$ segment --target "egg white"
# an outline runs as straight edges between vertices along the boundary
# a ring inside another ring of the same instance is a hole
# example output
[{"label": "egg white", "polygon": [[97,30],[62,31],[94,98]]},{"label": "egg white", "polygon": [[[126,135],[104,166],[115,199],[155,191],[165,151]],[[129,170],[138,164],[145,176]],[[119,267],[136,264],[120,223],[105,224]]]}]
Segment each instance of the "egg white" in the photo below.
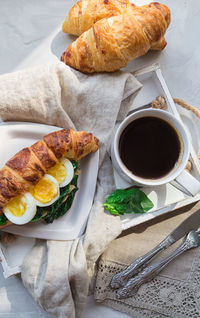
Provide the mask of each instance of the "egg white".
[{"label": "egg white", "polygon": [[24,194],[24,199],[25,197],[27,207],[26,208],[25,213],[21,216],[15,216],[12,214],[7,206],[4,209],[4,213],[8,220],[15,224],[20,225],[26,224],[27,223],[32,220],[36,213],[36,209],[37,209],[36,205],[35,200],[31,194],[27,192],[27,193]]},{"label": "egg white", "polygon": [[65,165],[66,171],[66,176],[65,180],[61,183],[60,182],[59,187],[64,187],[69,184],[72,180],[74,175],[74,169],[72,164],[70,160],[65,158],[63,158],[60,162]]},{"label": "egg white", "polygon": [[52,204],[58,199],[60,195],[60,191],[58,182],[57,181],[53,176],[46,174],[45,175],[43,178],[48,179],[50,181],[56,186],[57,190],[57,194],[53,199],[46,203],[43,203],[38,200],[35,198],[34,197],[37,206],[42,207],[48,206]]},{"label": "egg white", "polygon": [[56,197],[55,197],[47,203],[43,203],[36,199],[32,194],[28,192],[24,194],[24,197],[26,201],[26,205],[27,205],[25,213],[21,216],[15,216],[10,212],[8,207],[4,207],[4,213],[8,220],[12,222],[14,224],[20,225],[25,224],[29,222],[33,219],[35,215],[37,210],[37,206],[42,207],[48,206],[54,203],[59,198],[60,194],[60,188],[64,187],[69,184],[72,180],[74,176],[74,169],[72,164],[70,160],[63,158],[60,162],[65,166],[66,172],[66,176],[65,180],[61,183],[59,184],[58,182],[52,175],[46,174],[43,178],[47,179],[55,185],[57,189],[57,193]]}]

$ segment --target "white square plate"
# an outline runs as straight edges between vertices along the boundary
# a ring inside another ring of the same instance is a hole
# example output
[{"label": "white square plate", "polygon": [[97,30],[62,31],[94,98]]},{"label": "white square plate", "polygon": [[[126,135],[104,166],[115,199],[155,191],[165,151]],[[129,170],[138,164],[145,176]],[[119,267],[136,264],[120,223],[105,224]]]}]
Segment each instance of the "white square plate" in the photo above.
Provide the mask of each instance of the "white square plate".
[{"label": "white square plate", "polygon": [[[34,223],[30,223],[22,226],[14,225],[9,226],[2,229],[3,231],[28,237],[47,239],[64,240],[71,240],[79,236],[83,233],[92,204],[96,185],[99,157],[99,151],[95,152],[82,159],[80,165],[81,173],[78,179],[78,186],[79,190],[77,191],[71,208],[65,215],[56,220],[51,224],[47,224],[42,220]],[[8,160],[17,152],[23,148],[31,145],[37,141],[43,138],[43,136],[54,131],[62,129],[58,127],[34,123],[14,122],[4,123],[0,125],[0,168],[2,168],[6,162]]]}]

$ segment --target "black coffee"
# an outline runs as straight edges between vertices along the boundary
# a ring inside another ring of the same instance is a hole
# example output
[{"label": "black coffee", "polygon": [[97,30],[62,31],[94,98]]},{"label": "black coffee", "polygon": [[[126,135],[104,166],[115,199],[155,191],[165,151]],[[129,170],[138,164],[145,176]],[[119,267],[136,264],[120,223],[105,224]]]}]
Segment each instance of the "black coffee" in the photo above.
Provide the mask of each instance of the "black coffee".
[{"label": "black coffee", "polygon": [[146,117],[137,119],[128,125],[123,132],[120,138],[119,147],[120,157],[127,168],[135,175],[143,178],[156,179],[164,176],[172,170],[178,160],[181,146],[179,138],[174,128],[164,120],[154,117]]}]

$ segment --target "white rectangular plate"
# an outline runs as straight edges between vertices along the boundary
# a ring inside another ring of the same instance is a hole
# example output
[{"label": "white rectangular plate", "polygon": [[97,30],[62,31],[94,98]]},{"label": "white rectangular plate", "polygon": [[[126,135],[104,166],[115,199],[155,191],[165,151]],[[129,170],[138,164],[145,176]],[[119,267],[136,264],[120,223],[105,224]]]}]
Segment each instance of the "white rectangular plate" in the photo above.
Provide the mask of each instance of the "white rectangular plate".
[{"label": "white rectangular plate", "polygon": [[[78,187],[79,189],[76,193],[72,206],[66,214],[53,222],[52,224],[46,224],[42,219],[41,221],[20,226],[12,225],[4,228],[3,231],[28,237],[45,239],[66,240],[71,240],[79,236],[83,233],[92,204],[95,190],[97,177],[99,156],[99,151],[93,153],[82,159],[80,165],[81,173],[78,179]],[[6,162],[8,160],[17,152],[23,148],[31,145],[37,141],[43,138],[43,136],[54,131],[62,129],[58,127],[34,123],[15,123],[13,122],[0,125],[0,168],[2,168]]]}]

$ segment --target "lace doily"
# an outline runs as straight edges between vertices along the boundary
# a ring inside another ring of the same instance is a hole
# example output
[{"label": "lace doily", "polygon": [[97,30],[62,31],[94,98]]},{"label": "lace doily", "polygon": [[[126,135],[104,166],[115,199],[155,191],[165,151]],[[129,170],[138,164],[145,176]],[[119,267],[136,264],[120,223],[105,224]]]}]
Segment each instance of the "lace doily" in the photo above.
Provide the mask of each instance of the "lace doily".
[{"label": "lace doily", "polygon": [[96,285],[94,295],[96,301],[100,302],[116,310],[126,313],[135,318],[162,318],[166,317],[175,318],[200,318],[200,261],[199,263],[200,255],[200,247],[195,252],[195,256],[189,273],[186,280],[176,280],[168,277],[158,276],[150,282],[141,286],[137,294],[133,297],[121,300],[116,299],[115,295],[116,291],[111,289],[109,286],[112,276],[124,268],[122,265],[114,262],[103,260],[99,262],[97,270]]}]

